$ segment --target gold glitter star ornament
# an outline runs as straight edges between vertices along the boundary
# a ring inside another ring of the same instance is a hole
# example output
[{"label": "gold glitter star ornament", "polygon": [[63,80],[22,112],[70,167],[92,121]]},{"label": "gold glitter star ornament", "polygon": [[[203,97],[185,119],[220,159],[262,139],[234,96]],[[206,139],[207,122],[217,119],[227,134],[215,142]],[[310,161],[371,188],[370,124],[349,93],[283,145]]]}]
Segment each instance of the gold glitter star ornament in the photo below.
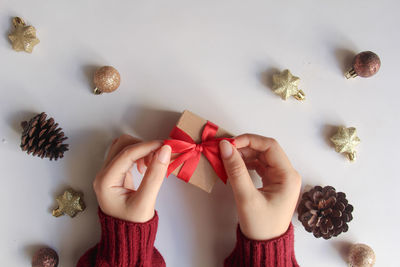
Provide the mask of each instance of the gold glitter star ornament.
[{"label": "gold glitter star ornament", "polygon": [[83,196],[81,193],[77,192],[72,189],[67,189],[64,193],[56,198],[56,200],[58,204],[58,208],[54,209],[52,213],[53,217],[58,217],[63,215],[66,214],[70,216],[71,218],[75,217],[78,213],[84,211],[85,209],[85,205],[83,201]]},{"label": "gold glitter star ornament", "polygon": [[23,19],[18,17],[13,18],[14,31],[9,34],[9,39],[11,40],[12,44],[12,48],[16,51],[24,51],[30,53],[32,53],[34,46],[38,44],[40,41],[36,37],[36,29],[32,26],[26,26],[26,25]]},{"label": "gold glitter star ornament", "polygon": [[345,127],[339,127],[338,131],[335,135],[331,137],[331,141],[334,143],[336,152],[341,153],[346,153],[350,161],[354,161],[356,158],[356,152],[355,147],[360,143],[360,139],[357,135],[356,130],[356,128],[352,127],[347,128]]},{"label": "gold glitter star ornament", "polygon": [[273,77],[273,88],[274,92],[280,96],[284,100],[286,100],[291,96],[295,97],[298,100],[305,100],[305,93],[301,90],[298,87],[298,83],[299,85],[300,78],[292,75],[290,71],[287,69],[278,74],[274,74]]}]

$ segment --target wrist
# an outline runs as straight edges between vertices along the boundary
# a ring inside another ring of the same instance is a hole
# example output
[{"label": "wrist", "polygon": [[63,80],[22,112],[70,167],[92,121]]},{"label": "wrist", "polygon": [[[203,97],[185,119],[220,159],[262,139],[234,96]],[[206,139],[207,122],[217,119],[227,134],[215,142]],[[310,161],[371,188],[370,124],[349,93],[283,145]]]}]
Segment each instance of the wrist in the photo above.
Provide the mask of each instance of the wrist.
[{"label": "wrist", "polygon": [[238,227],[240,231],[243,236],[250,240],[257,241],[267,241],[279,238],[287,232],[291,224],[289,223],[279,226],[274,227],[272,226],[268,226],[268,224],[264,224],[263,227],[260,227],[256,229],[252,228],[247,228],[241,224],[240,225],[240,222]]},{"label": "wrist", "polygon": [[138,215],[130,215],[126,212],[117,213],[113,212],[109,212],[105,210],[100,206],[99,207],[99,214],[109,217],[128,223],[140,224],[147,223],[157,217],[157,212],[153,209],[151,213],[150,211],[148,214]]},{"label": "wrist", "polygon": [[128,217],[127,215],[125,220],[136,223],[145,223],[149,221],[154,217],[156,213],[154,209],[152,209],[150,210],[145,212],[135,213],[129,216]]}]

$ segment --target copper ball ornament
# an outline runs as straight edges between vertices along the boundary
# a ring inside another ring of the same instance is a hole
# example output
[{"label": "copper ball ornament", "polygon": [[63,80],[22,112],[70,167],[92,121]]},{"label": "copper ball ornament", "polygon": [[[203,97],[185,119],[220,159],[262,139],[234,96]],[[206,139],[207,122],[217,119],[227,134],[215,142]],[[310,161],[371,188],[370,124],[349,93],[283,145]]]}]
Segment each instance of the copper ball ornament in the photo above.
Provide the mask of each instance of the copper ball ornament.
[{"label": "copper ball ornament", "polygon": [[351,246],[349,253],[348,262],[350,267],[373,267],[376,261],[376,257],[374,252],[370,246],[363,244],[355,244]]},{"label": "copper ball ornament", "polygon": [[345,77],[348,79],[350,78],[354,78],[358,76],[363,77],[370,77],[374,75],[379,71],[381,64],[380,58],[374,53],[370,51],[365,51],[356,55],[353,61],[352,67],[349,71],[345,73]]},{"label": "copper ball ornament", "polygon": [[39,249],[34,255],[32,259],[32,267],[56,267],[58,266],[59,260],[58,256],[55,250],[52,249],[47,247],[46,247]]},{"label": "copper ball ornament", "polygon": [[116,90],[120,85],[120,80],[121,80],[119,72],[113,67],[111,66],[104,66],[100,68],[94,73],[94,76],[93,81],[96,88],[94,89],[94,93],[97,94],[106,93],[110,93]]}]

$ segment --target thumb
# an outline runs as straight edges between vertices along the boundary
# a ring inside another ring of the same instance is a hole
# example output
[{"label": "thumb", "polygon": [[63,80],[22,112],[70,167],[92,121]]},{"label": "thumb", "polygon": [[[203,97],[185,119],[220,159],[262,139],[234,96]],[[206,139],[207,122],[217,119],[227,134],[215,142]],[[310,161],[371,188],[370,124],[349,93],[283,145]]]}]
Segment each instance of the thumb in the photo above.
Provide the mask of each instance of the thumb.
[{"label": "thumb", "polygon": [[252,181],[246,166],[242,158],[236,148],[229,142],[223,139],[219,144],[220,148],[221,157],[229,180],[233,190],[236,200],[241,202],[242,201],[250,198],[253,194],[256,189]]},{"label": "thumb", "polygon": [[157,151],[146,171],[141,183],[137,191],[137,197],[145,200],[146,202],[149,201],[155,202],[156,199],[161,186],[166,174],[168,166],[170,162],[171,152],[171,147],[168,145],[164,145]]}]

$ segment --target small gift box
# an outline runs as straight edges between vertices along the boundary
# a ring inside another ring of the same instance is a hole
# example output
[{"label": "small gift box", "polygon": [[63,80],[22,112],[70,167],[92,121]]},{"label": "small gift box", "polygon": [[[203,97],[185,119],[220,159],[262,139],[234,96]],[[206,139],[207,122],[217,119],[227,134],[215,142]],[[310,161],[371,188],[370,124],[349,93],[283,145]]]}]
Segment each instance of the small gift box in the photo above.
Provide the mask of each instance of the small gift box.
[{"label": "small gift box", "polygon": [[210,193],[217,179],[219,179],[226,183],[227,177],[220,155],[219,148],[219,142],[224,139],[234,144],[234,139],[229,137],[233,136],[223,129],[212,123],[200,117],[189,111],[185,110],[182,114],[176,125],[170,134],[170,138],[163,143],[171,146],[172,150],[172,155],[171,162],[168,169],[167,176],[173,174],[184,181],[192,184]]}]

